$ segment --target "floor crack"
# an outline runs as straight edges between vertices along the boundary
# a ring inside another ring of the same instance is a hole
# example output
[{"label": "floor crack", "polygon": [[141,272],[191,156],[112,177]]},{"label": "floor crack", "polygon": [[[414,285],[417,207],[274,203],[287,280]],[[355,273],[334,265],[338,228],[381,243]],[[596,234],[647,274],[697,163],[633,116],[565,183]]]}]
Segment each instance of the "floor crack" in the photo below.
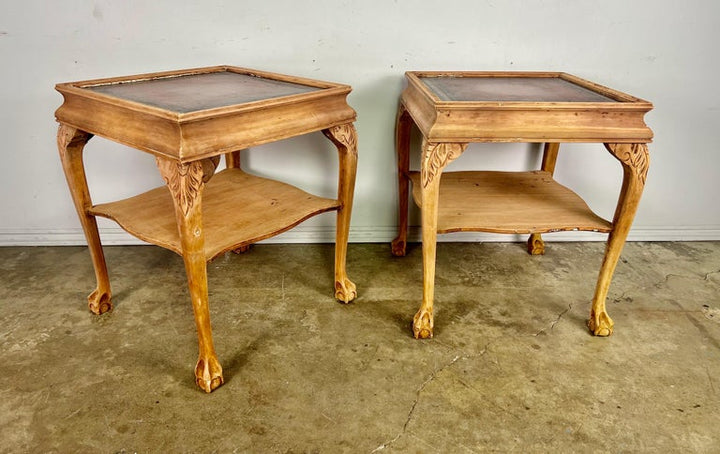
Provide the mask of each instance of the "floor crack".
[{"label": "floor crack", "polygon": [[285,278],[284,273],[283,273],[281,281],[281,302],[284,303],[285,303],[285,289],[284,282]]},{"label": "floor crack", "polygon": [[670,277],[675,277],[687,279],[692,280],[697,280],[708,281],[711,275],[720,273],[720,269],[706,273],[702,278],[695,276],[690,276],[679,274],[670,273],[665,276],[663,280],[655,284],[656,287],[668,282]]},{"label": "floor crack", "polygon": [[549,330],[548,328],[544,328],[539,331],[532,336],[536,337],[548,331],[552,331],[556,325],[565,315],[566,314],[572,310],[572,303],[567,305],[569,306],[559,314],[556,318],[550,325]]},{"label": "floor crack", "polygon": [[[499,339],[494,339],[486,344],[484,348],[478,353],[469,355],[455,355],[449,362],[432,372],[424,382],[417,388],[415,398],[409,410],[405,421],[401,430],[390,440],[383,443],[371,451],[371,454],[382,451],[392,445],[406,433],[415,413],[416,408],[425,389],[432,382],[443,372],[461,360],[463,360],[481,356],[485,354],[492,343]],[[720,269],[707,273],[703,277],[672,274],[672,273],[665,275],[663,279],[653,284],[623,292],[621,296],[613,300],[616,302],[623,300],[629,292],[641,291],[650,287],[658,287],[668,282],[671,277],[675,277],[708,281],[711,275],[720,273]],[[536,337],[548,331],[552,331],[557,324],[573,309],[573,304],[568,304],[567,308],[560,312],[547,328],[544,328],[531,336]],[[440,343],[445,348],[452,348],[451,346]],[[714,386],[711,379],[710,384],[714,391]],[[517,417],[519,416],[509,413],[513,416]],[[576,430],[580,430],[581,426]]]},{"label": "floor crack", "polygon": [[432,372],[424,382],[420,385],[416,391],[416,396],[409,411],[405,422],[400,432],[392,439],[382,444],[371,451],[371,454],[381,451],[390,446],[406,433],[409,425],[414,415],[417,406],[420,400],[421,395],[426,387],[435,380],[437,376],[449,368],[462,359],[469,359],[475,357],[481,356],[485,354],[491,342],[490,342],[478,353],[470,355],[455,355],[452,360]]},{"label": "floor crack", "polygon": [[665,275],[662,280],[652,284],[646,286],[624,291],[619,297],[613,299],[613,302],[618,303],[623,300],[627,298],[627,294],[630,292],[639,292],[644,290],[650,287],[654,287],[658,288],[664,284],[668,282],[671,277],[683,278],[684,279],[694,280],[709,281],[711,275],[720,273],[720,269],[706,273],[703,277],[695,276],[690,276],[679,274],[670,273]]},{"label": "floor crack", "polygon": [[712,376],[707,366],[706,365],[705,369],[711,389],[713,394],[717,393],[716,392],[713,382]]}]

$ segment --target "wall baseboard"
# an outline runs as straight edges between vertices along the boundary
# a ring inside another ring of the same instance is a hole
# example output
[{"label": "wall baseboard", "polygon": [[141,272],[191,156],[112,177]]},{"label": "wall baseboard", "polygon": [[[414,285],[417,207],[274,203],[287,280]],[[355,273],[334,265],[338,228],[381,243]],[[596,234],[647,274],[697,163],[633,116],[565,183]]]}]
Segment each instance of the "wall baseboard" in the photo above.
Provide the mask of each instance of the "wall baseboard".
[{"label": "wall baseboard", "polygon": [[[75,229],[28,229],[22,230],[0,229],[0,246],[52,246],[85,245],[86,241],[81,228]],[[672,227],[636,228],[632,229],[628,237],[628,241],[720,241],[720,226],[687,227],[683,226]],[[260,242],[266,244],[291,243],[333,243],[335,236],[334,227],[307,227],[299,226],[287,232]],[[445,242],[515,242],[526,241],[528,235],[514,234],[497,234],[478,232],[463,232],[438,236],[438,241]],[[351,243],[389,243],[396,235],[396,227],[353,227],[348,238]],[[558,232],[544,235],[545,241],[554,242],[606,241],[607,235],[592,232]],[[138,245],[147,244],[133,237],[120,228],[101,228],[100,233],[103,245]],[[412,227],[407,238],[412,242],[420,242],[420,231],[418,227]]]}]

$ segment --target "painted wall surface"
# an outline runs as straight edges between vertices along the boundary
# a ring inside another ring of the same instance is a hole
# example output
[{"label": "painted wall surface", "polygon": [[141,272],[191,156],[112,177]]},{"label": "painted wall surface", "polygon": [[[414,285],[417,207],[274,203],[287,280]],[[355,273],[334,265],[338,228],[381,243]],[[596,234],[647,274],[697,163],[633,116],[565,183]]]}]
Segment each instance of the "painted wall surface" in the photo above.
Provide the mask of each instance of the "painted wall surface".
[{"label": "painted wall surface", "polygon": [[[393,133],[396,108],[405,70],[540,70],[565,71],[654,102],[655,108],[645,119],[655,133],[647,186],[631,235],[631,240],[720,239],[720,154],[717,149],[720,114],[717,88],[720,3],[713,0],[679,2],[667,0],[620,1],[514,0],[419,0],[209,1],[0,0],[0,129],[3,176],[0,180],[0,244],[63,244],[84,242],[56,153],[54,112],[63,99],[53,88],[54,83],[192,67],[229,64],[345,83],[354,87],[348,102],[358,111],[359,161],[351,241],[388,241],[394,236],[397,198]],[[319,133],[250,149],[243,157],[244,167],[257,174],[279,178],[321,195],[333,196],[337,177],[335,148]],[[95,137],[85,150],[91,191],[96,203],[129,196],[162,183],[151,156]],[[562,146],[556,174],[560,181],[580,193],[598,214],[611,218],[621,182],[621,166],[600,145],[570,144]],[[539,166],[540,146],[529,144],[471,145],[463,157],[451,165],[451,169],[529,169]],[[332,239],[334,216],[326,213],[279,237],[281,241],[326,241]],[[103,236],[112,243],[130,240],[114,223],[102,221]]]}]

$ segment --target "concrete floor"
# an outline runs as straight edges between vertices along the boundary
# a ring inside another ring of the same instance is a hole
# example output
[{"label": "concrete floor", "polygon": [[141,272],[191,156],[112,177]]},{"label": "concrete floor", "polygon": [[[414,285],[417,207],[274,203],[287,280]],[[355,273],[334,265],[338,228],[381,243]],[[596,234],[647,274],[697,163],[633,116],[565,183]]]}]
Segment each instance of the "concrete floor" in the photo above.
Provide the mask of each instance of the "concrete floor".
[{"label": "concrete floor", "polygon": [[157,247],[106,247],[115,311],[99,317],[87,312],[85,298],[95,285],[88,251],[82,247],[0,248],[0,407],[0,452],[281,452],[591,452],[720,452],[720,243],[628,243],[617,270],[609,298],[609,312],[615,321],[615,335],[596,339],[584,327],[605,244],[599,243],[550,243],[545,257],[528,257],[522,244],[440,244],[438,250],[435,339],[418,342],[411,337],[410,323],[421,297],[421,249],[413,244],[406,258],[391,258],[388,245],[350,245],[348,269],[359,290],[359,299],[345,307],[332,298],[332,245],[256,245],[248,254],[222,256],[209,265],[210,300],[215,341],[227,383],[209,396],[196,388],[192,371],[197,357],[197,342],[181,258]]}]

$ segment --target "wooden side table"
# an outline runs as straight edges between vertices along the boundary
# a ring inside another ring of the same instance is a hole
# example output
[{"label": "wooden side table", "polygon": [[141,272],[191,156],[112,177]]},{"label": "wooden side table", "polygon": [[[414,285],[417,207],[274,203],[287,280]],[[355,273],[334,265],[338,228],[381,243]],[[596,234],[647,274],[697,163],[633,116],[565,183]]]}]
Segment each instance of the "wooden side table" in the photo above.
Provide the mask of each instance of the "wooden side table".
[{"label": "wooden side table", "polygon": [[[644,186],[649,163],[647,143],[651,142],[652,132],[644,122],[644,115],[653,108],[651,103],[565,73],[507,72],[407,72],[407,88],[402,93],[396,124],[399,184],[399,234],[392,244],[392,253],[397,256],[405,256],[408,222],[408,201],[409,181],[413,183],[413,199],[422,208],[423,302],[413,321],[413,333],[416,338],[427,338],[433,335],[433,298],[437,233],[476,231],[503,233],[529,233],[528,250],[532,255],[545,252],[541,233],[572,230],[607,232],[609,237],[593,300],[588,327],[595,335],[608,336],[613,332],[613,322],[606,312],[605,301],[613,273],[636,211]],[[611,223],[594,214],[579,196],[552,179],[559,146],[563,142],[600,142],[622,165],[624,177],[614,217]],[[460,156],[470,142],[545,142],[541,171],[527,172],[442,172],[449,163]],[[414,122],[422,133],[421,168],[419,172],[409,170],[410,131]]]},{"label": "wooden side table", "polygon": [[[346,275],[346,254],[357,159],[357,138],[354,126],[355,112],[346,102],[349,86],[228,66],[213,67],[59,84],[55,87],[64,96],[64,104],[55,112],[58,123],[58,148],[71,193],[86,236],[96,275],[97,287],[88,298],[90,310],[99,315],[112,308],[110,286],[95,216],[109,217],[134,236],[178,253],[184,259],[199,341],[199,357],[195,371],[197,385],[208,393],[223,383],[222,370],[214,349],[209,314],[206,263],[224,252],[243,249],[253,243],[285,231],[314,215],[333,210],[337,211],[335,267],[335,298],[347,303],[356,297],[356,288]],[[240,149],[321,130],[337,147],[339,154],[338,199],[318,197],[286,184],[245,173],[240,166]],[[96,205],[91,202],[82,157],[83,147],[94,134],[155,155],[158,168],[167,185],[124,200]],[[227,168],[213,177],[221,155],[225,156]]]}]

